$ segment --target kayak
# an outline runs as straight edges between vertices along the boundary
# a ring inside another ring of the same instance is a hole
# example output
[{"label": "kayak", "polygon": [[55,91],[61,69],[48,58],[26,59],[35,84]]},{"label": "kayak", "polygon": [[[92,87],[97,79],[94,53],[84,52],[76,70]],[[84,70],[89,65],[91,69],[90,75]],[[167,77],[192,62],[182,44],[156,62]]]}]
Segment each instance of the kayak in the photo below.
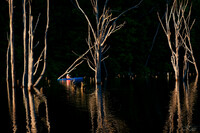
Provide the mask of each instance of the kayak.
[{"label": "kayak", "polygon": [[82,82],[83,81],[83,77],[76,77],[72,78],[68,78],[56,79],[59,81],[66,80],[70,80],[74,82]]}]

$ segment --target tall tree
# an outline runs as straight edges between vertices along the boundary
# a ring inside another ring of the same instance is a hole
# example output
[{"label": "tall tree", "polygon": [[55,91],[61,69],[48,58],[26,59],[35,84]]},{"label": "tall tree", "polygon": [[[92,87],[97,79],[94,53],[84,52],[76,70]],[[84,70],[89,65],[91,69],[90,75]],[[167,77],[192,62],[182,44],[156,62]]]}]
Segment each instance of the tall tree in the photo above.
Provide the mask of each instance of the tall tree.
[{"label": "tall tree", "polygon": [[[183,70],[184,77],[184,79],[187,74],[185,73],[188,73],[188,63],[192,63],[194,65],[196,72],[197,76],[198,75],[198,71],[195,59],[193,53],[191,42],[190,34],[190,30],[191,30],[194,24],[195,20],[190,24],[191,9],[192,5],[190,8],[188,14],[185,13],[187,13],[186,11],[188,4],[188,0],[174,0],[173,4],[170,11],[169,12],[168,5],[167,6],[165,17],[165,25],[166,23],[165,27],[158,14],[158,17],[165,33],[168,41],[169,47],[171,51],[172,56],[171,57],[171,61],[173,68],[175,72],[175,79],[178,80],[179,80],[179,74],[180,76],[179,69],[179,50],[182,46],[183,47],[185,52],[184,59],[184,66],[182,72]],[[173,24],[173,28],[170,26],[171,22],[171,20]],[[174,32],[171,31],[171,29],[174,29]],[[171,34],[175,33],[174,34],[174,35]]]},{"label": "tall tree", "polygon": [[[39,44],[34,45],[34,39],[35,31],[37,27],[40,17],[40,13],[38,16],[36,23],[36,24],[33,28],[33,19],[32,10],[31,6],[32,2],[31,0],[28,1],[29,8],[28,6],[28,15],[28,34],[26,27],[27,27],[26,10],[26,0],[23,0],[23,16],[24,30],[23,35],[24,53],[24,69],[22,81],[22,85],[25,87],[28,87],[29,91],[33,86],[37,86],[44,74],[46,69],[46,65],[47,49],[47,35],[49,24],[49,0],[47,0],[47,13],[46,28],[44,38],[44,47],[37,61],[34,64],[34,48]],[[43,62],[43,68],[38,78],[34,81],[34,79],[33,79],[36,74],[38,70],[39,65],[42,60]],[[27,36],[28,38],[28,43],[27,40]]]},{"label": "tall tree", "polygon": [[23,22],[24,26],[23,35],[23,40],[24,52],[23,50],[24,54],[24,68],[22,80],[22,85],[25,89],[27,87],[26,85],[28,73],[28,68],[27,64],[28,60],[28,54],[27,39],[27,30],[26,28],[27,24],[26,19],[27,21],[26,12],[26,0],[22,0],[23,10]]},{"label": "tall tree", "polygon": [[[101,62],[105,60],[108,56],[103,55],[106,53],[106,52],[110,47],[107,45],[105,43],[108,37],[113,33],[118,30],[122,28],[125,23],[123,23],[119,25],[116,24],[116,21],[125,13],[130,10],[138,7],[142,1],[140,1],[137,5],[130,8],[126,10],[120,14],[116,17],[114,17],[113,19],[111,9],[107,8],[108,0],[105,1],[102,11],[99,8],[99,4],[98,0],[91,0],[91,2],[96,22],[96,28],[92,25],[91,21],[87,15],[84,11],[80,6],[78,1],[76,0],[75,1],[77,6],[84,16],[88,24],[88,37],[86,40],[87,43],[89,48],[88,49],[85,53],[80,56],[79,57],[66,71],[65,73],[61,75],[58,79],[62,78],[65,75],[70,72],[79,65],[85,60],[87,61],[88,65],[95,73],[95,78],[96,84],[100,84],[101,82]],[[91,56],[91,60],[87,55],[88,52]]]},{"label": "tall tree", "polygon": [[[6,72],[7,71],[6,75],[7,85],[8,100],[8,104],[10,107],[8,108],[12,109],[10,111],[13,127],[13,132],[16,132],[17,128],[16,123],[16,100],[15,102],[16,97],[15,88],[16,90],[15,81],[15,65],[14,46],[14,42],[13,25],[13,0],[8,0],[9,8],[9,21],[10,19],[9,28],[10,32],[8,33],[10,33],[8,41],[7,58],[7,68]],[[10,70],[11,68],[11,75],[12,87],[11,85],[12,89],[12,104],[11,104],[10,99],[10,92],[9,88],[10,90],[9,83],[9,64],[10,66],[11,64]],[[9,58],[10,59],[10,65],[9,63]],[[9,55],[10,52],[10,57]],[[9,105],[13,105],[11,106]]]},{"label": "tall tree", "polygon": [[15,66],[14,51],[14,41],[13,26],[13,0],[9,0],[8,3],[9,1],[9,11],[10,25],[9,24],[10,30],[10,34],[9,43],[10,47],[9,45],[10,49],[10,57],[11,71],[12,86],[13,90],[15,87]]}]

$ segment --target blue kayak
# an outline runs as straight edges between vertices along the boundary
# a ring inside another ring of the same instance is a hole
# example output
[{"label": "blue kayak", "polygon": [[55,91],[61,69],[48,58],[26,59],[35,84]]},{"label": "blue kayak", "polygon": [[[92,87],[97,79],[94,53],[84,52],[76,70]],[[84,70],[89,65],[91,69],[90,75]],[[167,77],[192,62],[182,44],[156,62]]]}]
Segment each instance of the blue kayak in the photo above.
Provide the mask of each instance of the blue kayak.
[{"label": "blue kayak", "polygon": [[59,81],[66,80],[70,80],[74,82],[82,82],[84,78],[82,77],[76,77],[72,78],[68,78],[56,79]]}]

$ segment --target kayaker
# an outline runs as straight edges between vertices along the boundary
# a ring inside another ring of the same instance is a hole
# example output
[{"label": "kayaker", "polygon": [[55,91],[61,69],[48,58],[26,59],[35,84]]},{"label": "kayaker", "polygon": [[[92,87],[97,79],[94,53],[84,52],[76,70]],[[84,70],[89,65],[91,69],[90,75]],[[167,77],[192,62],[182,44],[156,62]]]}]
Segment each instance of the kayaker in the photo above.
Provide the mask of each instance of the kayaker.
[{"label": "kayaker", "polygon": [[67,74],[66,76],[67,80],[69,78],[71,78],[69,74]]},{"label": "kayaker", "polygon": [[[71,81],[72,80],[68,80],[66,81],[67,87],[70,87]],[[66,79],[70,79],[71,77],[68,73],[66,76]]]}]

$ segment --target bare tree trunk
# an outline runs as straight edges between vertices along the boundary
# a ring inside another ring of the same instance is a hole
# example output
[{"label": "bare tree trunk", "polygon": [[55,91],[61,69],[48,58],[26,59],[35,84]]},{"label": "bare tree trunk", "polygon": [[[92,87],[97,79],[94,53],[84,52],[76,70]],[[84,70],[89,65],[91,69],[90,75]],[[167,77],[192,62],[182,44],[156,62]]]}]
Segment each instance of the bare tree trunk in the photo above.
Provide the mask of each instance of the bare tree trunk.
[{"label": "bare tree trunk", "polygon": [[33,20],[33,16],[31,14],[31,1],[29,0],[29,36],[28,51],[28,86],[29,92],[33,86],[33,68],[34,70],[33,66],[34,68],[33,64],[34,66],[33,61],[33,28],[32,24]]},{"label": "bare tree trunk", "polygon": [[[100,84],[101,82],[101,62],[105,60],[108,56],[107,56],[102,59],[103,56],[109,48],[105,43],[107,39],[110,35],[123,27],[125,23],[119,24],[121,25],[116,25],[116,22],[118,18],[127,12],[135,8],[137,8],[142,1],[142,0],[135,6],[132,7],[126,10],[116,17],[112,18],[112,14],[110,9],[107,9],[107,6],[108,0],[105,0],[105,3],[102,12],[102,14],[99,13],[101,13],[98,6],[98,0],[91,0],[92,8],[93,6],[93,11],[95,15],[96,23],[96,31],[93,27],[90,20],[86,14],[80,6],[78,2],[78,0],[75,0],[77,6],[80,11],[81,11],[85,18],[88,23],[88,37],[86,41],[88,45],[89,49],[83,54],[77,58],[71,66],[67,69],[65,73],[61,75],[58,79],[62,78],[64,75],[70,72],[79,65],[85,60],[87,61],[88,65],[95,73],[95,80],[96,84]],[[83,57],[89,52],[90,52],[92,59],[87,58],[89,57]],[[94,40],[94,44],[92,39],[93,38]],[[82,61],[78,61],[80,60],[82,60]],[[92,34],[92,38],[91,37]]]},{"label": "bare tree trunk", "polygon": [[44,75],[44,74],[46,70],[46,66],[47,52],[47,34],[49,26],[49,0],[47,0],[47,21],[45,33],[44,42],[44,46],[45,44],[44,49],[44,58],[43,69],[39,77],[35,83],[34,82],[34,86],[37,86],[40,81]]},{"label": "bare tree trunk", "polygon": [[26,19],[26,0],[22,0],[23,8],[23,21],[24,25],[23,38],[24,53],[24,70],[22,80],[22,86],[25,88],[27,88],[27,84],[25,83],[27,83],[28,75],[28,63],[27,65],[28,61],[28,52],[27,41],[26,43],[27,39],[26,34],[27,36],[26,24],[27,20]]},{"label": "bare tree trunk", "polygon": [[11,105],[10,96],[10,91],[9,78],[9,61],[10,55],[9,57],[10,52],[9,54],[10,48],[10,43],[8,38],[8,45],[6,59],[7,57],[6,62],[7,65],[6,70],[6,76],[7,90],[8,102],[9,112],[11,109],[10,110]]},{"label": "bare tree trunk", "polygon": [[187,60],[187,49],[185,52],[183,66],[183,80],[188,79],[189,67],[189,62]]},{"label": "bare tree trunk", "polygon": [[17,131],[16,120],[16,106],[15,102],[16,104],[15,98],[16,100],[15,87],[15,64],[14,60],[15,62],[14,55],[14,41],[13,26],[13,0],[9,0],[8,3],[9,1],[9,13],[10,25],[9,23],[10,33],[9,43],[10,47],[9,45],[10,49],[10,56],[11,72],[12,88],[12,118],[13,128],[13,132],[16,132]]},{"label": "bare tree trunk", "polygon": [[[29,26],[28,35],[27,34],[27,29],[26,31],[27,25],[26,12],[26,8],[27,0],[22,0],[23,6],[23,19],[24,27],[23,36],[24,54],[24,70],[22,80],[22,86],[24,87],[28,87],[28,88],[30,91],[33,86],[37,86],[40,81],[42,78],[45,72],[46,68],[47,47],[47,33],[49,25],[49,0],[47,0],[47,21],[45,33],[44,42],[44,48],[41,53],[37,61],[34,64],[34,47],[35,47],[38,45],[34,46],[34,34],[37,27],[37,25],[39,21],[40,13],[39,15],[36,24],[33,29],[33,21],[32,10],[31,6],[32,2],[31,0],[28,0],[29,8],[28,15],[29,13],[28,20],[29,18],[28,28]],[[36,75],[40,61],[44,61],[43,66],[42,72],[39,75],[36,81],[34,83],[34,76]],[[26,42],[27,40],[27,35],[28,37],[28,43]],[[44,57],[43,58],[43,59],[40,58]]]},{"label": "bare tree trunk", "polygon": [[[173,4],[169,13],[168,8],[168,6],[167,6],[165,18],[165,24],[166,24],[165,28],[158,14],[158,17],[162,27],[167,37],[168,43],[172,54],[171,59],[172,65],[175,72],[175,80],[179,80],[179,48],[182,47],[183,47],[185,51],[184,60],[184,66],[182,71],[183,71],[184,79],[187,74],[188,68],[189,70],[188,64],[189,62],[194,65],[196,72],[197,76],[198,75],[198,71],[195,59],[193,55],[193,52],[191,44],[190,34],[190,30],[191,30],[193,26],[195,21],[192,22],[192,24],[190,24],[191,8],[193,6],[191,6],[187,15],[188,16],[184,15],[187,13],[185,13],[189,1],[187,0],[180,1],[176,0],[174,0]],[[173,43],[172,40],[171,34],[170,25],[171,21],[172,21],[174,28],[174,34],[175,40]]]},{"label": "bare tree trunk", "polygon": [[[178,45],[176,46],[176,54],[175,54],[175,60],[177,60],[175,61],[176,63],[175,63],[175,67],[176,69],[175,69],[175,79],[176,81],[179,81],[179,46]],[[177,43],[178,44],[178,43]]]},{"label": "bare tree trunk", "polygon": [[30,124],[30,118],[29,103],[29,99],[27,90],[28,90],[28,63],[29,59],[28,57],[28,53],[27,36],[27,25],[26,8],[27,0],[22,0],[23,12],[23,22],[24,26],[23,33],[23,42],[24,52],[23,50],[24,54],[24,68],[22,80],[23,98],[25,108],[26,116],[26,126],[27,132],[31,132],[30,129],[31,129]]},{"label": "bare tree trunk", "polygon": [[10,36],[9,40],[10,44],[10,56],[11,70],[12,87],[14,90],[15,86],[15,66],[14,51],[14,41],[13,26],[13,0],[9,0],[9,10],[10,24]]},{"label": "bare tree trunk", "polygon": [[96,84],[101,84],[101,55],[102,57],[101,52],[101,45],[97,53],[97,59],[96,64],[97,62],[96,67],[95,76]]}]

